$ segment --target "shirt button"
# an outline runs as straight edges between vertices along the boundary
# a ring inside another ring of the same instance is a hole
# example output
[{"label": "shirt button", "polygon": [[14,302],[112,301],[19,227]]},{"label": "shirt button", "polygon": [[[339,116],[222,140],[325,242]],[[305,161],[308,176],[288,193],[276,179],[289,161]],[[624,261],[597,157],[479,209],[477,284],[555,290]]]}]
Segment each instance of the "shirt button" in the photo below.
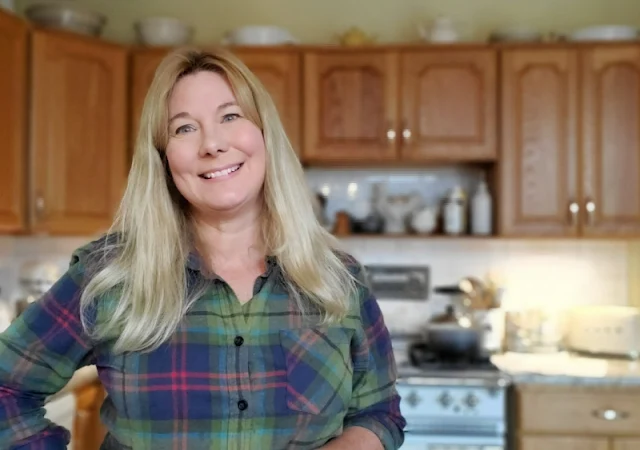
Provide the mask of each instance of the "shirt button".
[{"label": "shirt button", "polygon": [[244,340],[242,336],[236,336],[234,340],[234,344],[237,346],[242,346],[244,342]]},{"label": "shirt button", "polygon": [[243,411],[247,409],[248,407],[248,403],[245,399],[238,401],[238,406],[239,410]]}]

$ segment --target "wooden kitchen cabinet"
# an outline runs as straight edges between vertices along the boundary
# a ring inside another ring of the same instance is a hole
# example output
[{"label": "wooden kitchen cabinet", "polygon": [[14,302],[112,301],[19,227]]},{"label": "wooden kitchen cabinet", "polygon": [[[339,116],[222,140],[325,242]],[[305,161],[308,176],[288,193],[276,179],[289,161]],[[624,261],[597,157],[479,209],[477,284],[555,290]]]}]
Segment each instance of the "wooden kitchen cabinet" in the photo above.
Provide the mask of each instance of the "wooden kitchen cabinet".
[{"label": "wooden kitchen cabinet", "polygon": [[613,446],[612,450],[635,450],[640,449],[640,437],[638,438],[618,438],[613,440]]},{"label": "wooden kitchen cabinet", "polygon": [[[263,84],[273,99],[293,148],[301,155],[301,148],[301,57],[298,51],[292,48],[244,48],[231,48],[233,53],[241,59]],[[131,112],[132,136],[134,143],[138,132],[140,116],[147,92],[159,64],[168,53],[170,49],[145,49],[134,52],[132,64]]]},{"label": "wooden kitchen cabinet", "polygon": [[402,133],[401,158],[405,160],[427,160],[459,162],[469,161],[478,162],[495,160],[497,155],[497,53],[494,49],[480,49],[454,50],[404,51],[401,55],[401,68]]},{"label": "wooden kitchen cabinet", "polygon": [[233,51],[261,81],[271,96],[279,113],[288,137],[294,149],[299,156],[303,155],[303,151],[301,138],[302,134],[302,96],[302,85],[301,81],[302,73],[302,57],[297,49],[287,48],[264,49],[250,48],[237,48]]},{"label": "wooden kitchen cabinet", "polygon": [[562,437],[525,436],[520,440],[520,450],[609,450],[608,440],[601,438]]},{"label": "wooden kitchen cabinet", "polygon": [[31,69],[32,73],[30,129],[31,141],[30,158],[31,188],[30,193],[31,231],[59,235],[66,234],[87,235],[105,232],[111,223],[125,186],[126,178],[127,105],[127,50],[121,46],[72,34],[47,30],[34,30],[32,34]]},{"label": "wooden kitchen cabinet", "polygon": [[563,48],[556,49],[536,48],[532,49],[510,49],[503,51],[501,59],[502,83],[502,102],[501,123],[502,145],[499,167],[500,176],[498,190],[500,235],[537,235],[576,236],[579,230],[577,214],[571,215],[570,205],[578,203],[578,102],[578,54],[575,50]]},{"label": "wooden kitchen cabinet", "polygon": [[3,67],[0,71],[0,140],[1,144],[0,149],[0,233],[22,233],[26,227],[25,205],[26,197],[26,156],[27,146],[28,58],[28,37],[29,27],[24,20],[5,12],[0,7],[0,53],[3,59]]},{"label": "wooden kitchen cabinet", "polygon": [[579,47],[549,47],[504,49],[501,58],[501,127],[502,149],[498,167],[499,234],[509,236],[584,236],[631,237],[640,236],[640,45],[609,45],[600,47],[591,45]]},{"label": "wooden kitchen cabinet", "polygon": [[582,161],[581,223],[583,234],[587,236],[640,236],[640,44],[602,47],[594,46],[581,51],[581,70],[583,81],[581,115]]},{"label": "wooden kitchen cabinet", "polygon": [[309,52],[304,55],[304,153],[306,162],[351,162],[392,161],[397,159],[398,117],[398,89],[399,59],[396,53],[381,51],[365,51],[346,53],[339,51]]},{"label": "wooden kitchen cabinet", "polygon": [[379,49],[373,47],[356,51],[340,49],[309,51],[304,54],[304,146],[306,161],[321,163],[362,163],[396,161],[457,162],[493,161],[497,156],[496,127],[496,84],[497,58],[495,50],[489,48],[421,49]]},{"label": "wooden kitchen cabinet", "polygon": [[130,156],[132,155],[139,132],[140,117],[148,89],[153,81],[156,69],[169,50],[162,48],[158,49],[152,49],[136,50],[132,52],[130,68],[130,87],[129,91],[130,99]]},{"label": "wooden kitchen cabinet", "polygon": [[516,391],[516,450],[635,450],[640,448],[640,405],[637,400],[640,395],[640,387],[632,386],[571,386],[551,385],[518,385]]}]

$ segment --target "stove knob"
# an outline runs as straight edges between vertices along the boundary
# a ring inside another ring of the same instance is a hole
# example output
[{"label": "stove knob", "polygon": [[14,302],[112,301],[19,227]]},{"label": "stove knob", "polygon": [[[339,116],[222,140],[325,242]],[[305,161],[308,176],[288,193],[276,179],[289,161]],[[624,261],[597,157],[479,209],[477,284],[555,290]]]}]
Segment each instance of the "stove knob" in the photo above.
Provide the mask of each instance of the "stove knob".
[{"label": "stove knob", "polygon": [[479,400],[473,393],[469,393],[466,397],[464,401],[466,405],[470,408],[474,408],[479,402]]},{"label": "stove knob", "polygon": [[416,407],[420,402],[421,404],[421,399],[417,394],[415,391],[411,391],[407,397],[408,404],[412,407]]},{"label": "stove knob", "polygon": [[452,404],[453,400],[451,396],[450,396],[448,392],[443,392],[438,398],[438,402],[445,408],[447,408]]}]

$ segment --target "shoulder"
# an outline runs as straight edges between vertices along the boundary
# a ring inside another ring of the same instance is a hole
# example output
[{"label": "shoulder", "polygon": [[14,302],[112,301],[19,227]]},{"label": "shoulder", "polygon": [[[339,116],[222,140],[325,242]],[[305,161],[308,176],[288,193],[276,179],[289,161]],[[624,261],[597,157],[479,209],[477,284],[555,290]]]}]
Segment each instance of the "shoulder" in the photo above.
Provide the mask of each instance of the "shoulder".
[{"label": "shoulder", "polygon": [[118,233],[107,233],[77,248],[72,252],[69,264],[69,271],[76,279],[86,279],[88,275],[96,272],[112,259],[119,247],[120,237]]},{"label": "shoulder", "polygon": [[366,287],[367,283],[367,274],[365,266],[358,260],[352,255],[344,251],[340,250],[333,250],[343,264],[347,269],[351,275],[351,276],[355,278],[358,283]]},{"label": "shoulder", "polygon": [[334,251],[346,268],[354,281],[353,297],[350,302],[351,314],[355,314],[360,317],[363,313],[369,303],[376,301],[371,291],[367,272],[365,265],[352,255],[344,251],[338,250]]}]

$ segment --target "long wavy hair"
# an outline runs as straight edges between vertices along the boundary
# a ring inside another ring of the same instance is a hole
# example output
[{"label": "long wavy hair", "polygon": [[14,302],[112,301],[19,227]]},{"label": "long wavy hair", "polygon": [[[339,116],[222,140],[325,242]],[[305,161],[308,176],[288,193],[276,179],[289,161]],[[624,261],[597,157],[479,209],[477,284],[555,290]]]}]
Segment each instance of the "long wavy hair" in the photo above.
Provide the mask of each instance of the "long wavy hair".
[{"label": "long wavy hair", "polygon": [[[266,149],[266,171],[263,189],[264,201],[262,236],[267,253],[276,257],[289,291],[303,313],[313,310],[320,313],[320,323],[328,324],[340,320],[348,311],[357,291],[356,281],[337,251],[338,243],[317,221],[301,164],[288,139],[273,101],[262,84],[241,60],[226,50],[204,51],[197,48],[183,48],[169,53],[158,67],[145,99],[127,186],[109,235],[118,237],[106,242],[96,253],[112,255],[108,258],[95,258],[104,262],[91,274],[81,296],[82,321],[91,337],[97,340],[116,337],[113,352],[153,350],[170,338],[191,306],[203,292],[189,287],[185,266],[194,243],[188,206],[177,190],[167,167],[165,152],[168,140],[168,100],[177,81],[182,77],[202,71],[218,73],[228,81],[245,116],[262,130]],[[100,309],[100,298],[114,299],[107,315],[90,325],[85,313]]]}]

